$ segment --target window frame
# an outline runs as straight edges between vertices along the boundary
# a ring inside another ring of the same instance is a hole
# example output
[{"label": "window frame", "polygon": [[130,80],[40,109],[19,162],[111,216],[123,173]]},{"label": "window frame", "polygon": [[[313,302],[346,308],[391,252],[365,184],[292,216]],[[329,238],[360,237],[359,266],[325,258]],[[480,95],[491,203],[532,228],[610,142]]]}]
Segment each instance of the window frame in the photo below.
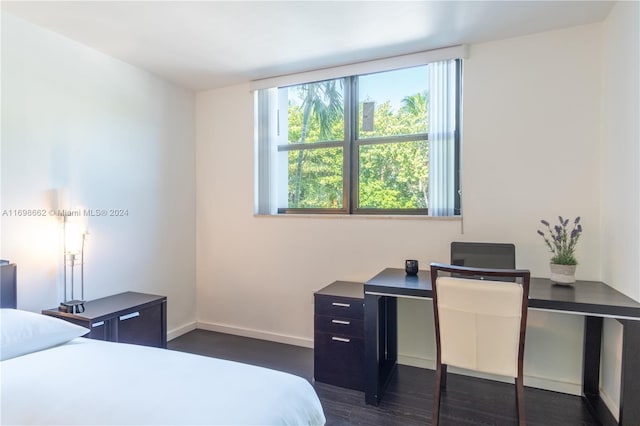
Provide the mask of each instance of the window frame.
[{"label": "window frame", "polygon": [[[331,79],[335,80],[343,79],[344,89],[343,105],[344,117],[344,140],[315,142],[306,144],[296,143],[277,144],[277,152],[303,150],[312,150],[332,148],[343,148],[342,187],[342,208],[310,208],[276,207],[277,215],[299,214],[322,215],[352,215],[429,216],[429,208],[403,209],[393,209],[363,208],[359,207],[359,173],[360,169],[359,150],[361,146],[407,142],[422,141],[429,143],[428,133],[394,136],[359,138],[358,116],[360,104],[358,97],[358,78],[371,73],[365,73]],[[460,217],[462,213],[461,208],[461,181],[460,176],[461,140],[462,94],[462,59],[458,57],[455,61],[455,80],[456,84],[455,103],[455,117],[456,125],[454,133],[454,213],[451,217]],[[277,88],[296,86],[301,84],[280,86]],[[321,82],[327,80],[319,80],[311,83]],[[418,65],[413,65],[405,68],[411,68]]]}]

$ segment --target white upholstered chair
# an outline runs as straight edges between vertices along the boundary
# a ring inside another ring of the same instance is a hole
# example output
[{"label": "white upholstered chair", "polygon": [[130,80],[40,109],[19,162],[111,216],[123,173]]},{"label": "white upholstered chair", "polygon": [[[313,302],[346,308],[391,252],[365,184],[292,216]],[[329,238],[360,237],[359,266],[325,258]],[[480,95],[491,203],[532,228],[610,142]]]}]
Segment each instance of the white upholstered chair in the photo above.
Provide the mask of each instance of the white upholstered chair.
[{"label": "white upholstered chair", "polygon": [[[432,263],[430,268],[433,296],[436,337],[436,370],[432,424],[438,426],[441,392],[446,385],[447,366],[454,366],[470,370],[514,378],[516,387],[516,402],[519,425],[525,425],[523,377],[523,363],[530,275],[528,270],[474,268]],[[511,278],[512,282],[492,280],[492,278]],[[450,274],[440,276],[442,272]]]}]

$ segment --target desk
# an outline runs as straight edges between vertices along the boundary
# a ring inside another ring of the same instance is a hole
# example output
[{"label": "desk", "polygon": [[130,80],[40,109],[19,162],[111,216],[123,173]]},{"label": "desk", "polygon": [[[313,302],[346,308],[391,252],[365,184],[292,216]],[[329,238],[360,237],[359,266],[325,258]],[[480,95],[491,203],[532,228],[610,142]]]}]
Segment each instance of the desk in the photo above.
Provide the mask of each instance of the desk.
[{"label": "desk", "polygon": [[[603,318],[613,318],[619,321],[623,327],[622,368],[619,421],[620,425],[640,425],[640,331],[640,304],[602,282],[590,281],[578,281],[571,286],[555,286],[549,279],[531,278],[528,307],[534,309],[585,315],[582,396],[601,422],[610,422],[613,418],[601,399],[599,393],[600,364]],[[417,276],[406,276],[404,269],[387,268],[364,284],[365,357],[365,399],[368,404],[378,405],[396,366],[397,360],[397,297],[429,299],[433,296],[429,271],[421,270]]]}]

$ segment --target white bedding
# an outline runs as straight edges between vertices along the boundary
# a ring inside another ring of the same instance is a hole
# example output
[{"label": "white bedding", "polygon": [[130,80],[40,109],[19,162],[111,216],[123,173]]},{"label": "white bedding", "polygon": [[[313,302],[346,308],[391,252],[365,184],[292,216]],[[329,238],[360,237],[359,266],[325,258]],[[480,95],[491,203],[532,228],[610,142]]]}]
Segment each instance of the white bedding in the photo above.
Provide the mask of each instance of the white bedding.
[{"label": "white bedding", "polygon": [[305,379],[281,372],[234,362],[162,349],[77,338],[63,345],[6,360],[0,363],[0,421],[1,425],[52,424],[122,424],[133,425],[154,424],[267,425],[324,425],[325,419],[322,408],[314,389]]}]

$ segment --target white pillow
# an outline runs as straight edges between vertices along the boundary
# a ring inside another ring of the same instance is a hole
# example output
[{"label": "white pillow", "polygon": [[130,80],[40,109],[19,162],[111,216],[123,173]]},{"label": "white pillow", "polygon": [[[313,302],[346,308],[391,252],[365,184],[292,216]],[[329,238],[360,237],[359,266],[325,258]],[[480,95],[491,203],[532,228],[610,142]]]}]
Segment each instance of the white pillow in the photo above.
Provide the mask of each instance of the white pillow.
[{"label": "white pillow", "polygon": [[65,343],[74,338],[82,336],[88,333],[88,329],[57,318],[15,309],[0,309],[0,327],[1,331],[0,360],[5,360]]}]

